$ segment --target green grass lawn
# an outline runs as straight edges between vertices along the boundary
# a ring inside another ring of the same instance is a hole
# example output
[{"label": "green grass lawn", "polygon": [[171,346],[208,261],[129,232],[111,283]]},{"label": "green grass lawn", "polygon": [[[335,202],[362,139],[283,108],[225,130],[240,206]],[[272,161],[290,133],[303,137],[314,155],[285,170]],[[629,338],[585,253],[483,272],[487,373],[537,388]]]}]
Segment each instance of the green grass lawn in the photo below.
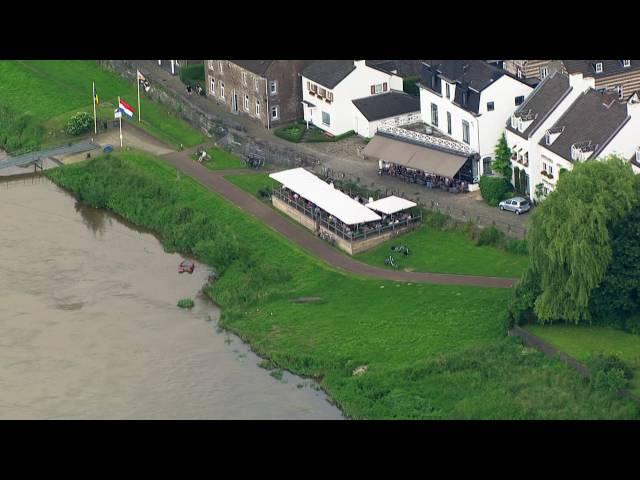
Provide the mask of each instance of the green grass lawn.
[{"label": "green grass lawn", "polygon": [[[219,170],[240,169],[247,167],[239,157],[231,153],[217,147],[211,147],[206,150],[211,159],[203,164],[208,168],[212,170]],[[196,159],[195,153],[192,158]]]},{"label": "green grass lawn", "polygon": [[304,135],[306,127],[306,123],[298,121],[291,124],[287,125],[277,128],[274,132],[275,135],[282,138],[295,143],[299,143]]},{"label": "green grass lawn", "polygon": [[[633,402],[590,389],[575,372],[558,361],[521,347],[516,339],[504,337],[503,314],[511,295],[511,290],[405,283],[357,278],[334,269],[186,176],[177,181],[174,168],[149,155],[137,152],[121,152],[48,171],[47,175],[88,203],[111,208],[137,224],[156,230],[168,246],[199,255],[223,274],[206,290],[223,310],[221,324],[249,342],[253,350],[270,360],[274,366],[316,378],[350,418],[638,418],[638,408]],[[353,375],[353,370],[365,364],[369,370],[361,376]],[[320,297],[315,303],[295,303],[302,297]]]},{"label": "green grass lawn", "polygon": [[[461,232],[453,231],[443,231],[423,225],[416,230],[389,241],[374,249],[356,256],[357,259],[375,266],[393,268],[385,266],[384,261],[389,255],[393,255],[401,269],[440,273],[469,274],[475,275],[509,277],[519,277],[524,271],[528,263],[528,256],[515,254],[490,246],[477,246]],[[391,246],[402,244],[408,246],[411,252],[408,257],[391,251]]]},{"label": "green grass lawn", "polygon": [[634,370],[634,376],[631,381],[632,390],[635,394],[640,395],[640,335],[636,335],[608,327],[586,326],[552,325],[548,326],[538,325],[531,325],[526,327],[527,330],[550,343],[560,350],[583,362],[587,361],[590,356],[600,353],[616,355]]},{"label": "green grass lawn", "polygon": [[264,173],[255,173],[257,174],[234,175],[225,176],[225,179],[247,192],[257,197],[258,197],[258,190],[268,190],[272,191],[280,184]]},{"label": "green grass lawn", "polygon": [[[133,121],[137,122],[137,91],[135,82],[129,82],[102,68],[94,61],[67,60],[63,61],[0,61],[0,107],[16,114],[28,114],[34,123],[45,127],[36,140],[47,143],[67,139],[60,131],[70,116],[79,111],[87,111],[93,113],[92,96],[92,82],[95,81],[98,94],[102,105],[98,120],[113,120],[113,111],[117,103],[118,94],[136,109],[136,117]],[[206,137],[180,119],[166,107],[148,99],[142,93],[142,122],[140,126],[152,134],[172,145],[177,146],[181,143],[187,147],[196,145],[205,141]]]}]

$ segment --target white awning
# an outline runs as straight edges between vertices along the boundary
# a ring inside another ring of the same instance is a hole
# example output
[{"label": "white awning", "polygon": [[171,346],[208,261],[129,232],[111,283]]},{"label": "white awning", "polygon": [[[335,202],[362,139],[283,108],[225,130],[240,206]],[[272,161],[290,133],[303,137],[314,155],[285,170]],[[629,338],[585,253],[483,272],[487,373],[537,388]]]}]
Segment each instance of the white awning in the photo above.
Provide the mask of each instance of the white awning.
[{"label": "white awning", "polygon": [[367,204],[368,208],[388,215],[396,213],[416,206],[416,203],[405,199],[394,196],[390,196]]},{"label": "white awning", "polygon": [[297,194],[310,201],[328,213],[348,225],[354,225],[378,220],[382,218],[374,212],[345,194],[334,188],[303,168],[296,168],[270,174],[269,176]]}]

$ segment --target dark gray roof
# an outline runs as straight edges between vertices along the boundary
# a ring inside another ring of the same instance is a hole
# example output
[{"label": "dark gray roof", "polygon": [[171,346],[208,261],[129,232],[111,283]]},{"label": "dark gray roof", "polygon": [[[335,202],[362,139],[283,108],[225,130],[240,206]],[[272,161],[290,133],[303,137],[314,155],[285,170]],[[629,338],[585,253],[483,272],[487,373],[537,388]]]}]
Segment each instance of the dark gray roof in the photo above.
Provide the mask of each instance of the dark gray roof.
[{"label": "dark gray roof", "polygon": [[397,75],[402,77],[415,76],[419,76],[422,68],[422,60],[367,60],[366,63],[368,66],[382,70],[388,73],[392,73],[393,70],[397,71]]},{"label": "dark gray roof", "polygon": [[416,112],[420,110],[420,103],[419,99],[403,92],[395,91],[390,92],[357,99],[352,102],[359,111],[364,115],[367,120],[372,121],[383,119],[411,112]]},{"label": "dark gray roof", "polygon": [[275,60],[232,60],[232,62],[245,69],[263,77],[270,66]]},{"label": "dark gray roof", "polygon": [[460,88],[456,88],[454,102],[463,109],[475,113],[479,113],[480,92],[500,78],[505,75],[516,78],[504,71],[482,60],[429,60],[424,62],[421,74],[421,85],[439,94],[441,90],[441,77],[452,83],[456,83]]},{"label": "dark gray roof", "polygon": [[571,161],[571,147],[575,144],[583,145],[592,144],[595,148],[589,158],[597,156],[619,130],[629,119],[627,112],[626,105],[618,102],[615,95],[607,95],[591,89],[579,96],[558,121],[554,124],[553,128],[565,127],[563,131],[551,145],[546,145],[544,136],[539,143],[547,149],[570,161]]},{"label": "dark gray roof", "polygon": [[[609,76],[631,71],[636,71],[640,70],[640,60],[630,60],[630,67],[624,67],[622,61],[623,60],[563,60],[563,63],[566,69],[569,74],[582,73],[583,75],[597,78]],[[596,73],[595,68],[596,63],[603,63],[603,68],[601,73]]]},{"label": "dark gray roof", "polygon": [[524,138],[529,138],[555,109],[562,100],[568,95],[571,90],[568,77],[557,72],[551,75],[546,77],[538,86],[527,98],[525,102],[516,110],[515,115],[524,117],[530,113],[533,115],[533,122],[521,133],[517,128],[512,128],[510,118],[507,122],[507,129]]},{"label": "dark gray roof", "polygon": [[337,85],[356,68],[354,64],[354,60],[320,60],[314,62],[303,70],[302,75],[307,78],[327,88],[332,89]]}]

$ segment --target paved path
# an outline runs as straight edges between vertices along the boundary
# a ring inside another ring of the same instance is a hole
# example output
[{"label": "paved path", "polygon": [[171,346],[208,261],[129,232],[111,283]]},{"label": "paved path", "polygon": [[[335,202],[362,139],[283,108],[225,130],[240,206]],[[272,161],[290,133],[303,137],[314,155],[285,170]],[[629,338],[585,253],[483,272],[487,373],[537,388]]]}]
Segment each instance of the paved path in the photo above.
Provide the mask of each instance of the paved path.
[{"label": "paved path", "polygon": [[481,198],[479,192],[468,194],[453,194],[436,189],[431,190],[401,181],[395,178],[377,176],[377,163],[365,160],[358,155],[357,149],[365,146],[361,138],[353,137],[337,142],[315,143],[292,143],[274,135],[272,130],[265,129],[256,121],[246,116],[233,114],[212,100],[195,94],[189,95],[184,84],[180,80],[178,76],[173,76],[152,60],[133,60],[129,62],[138,68],[154,82],[171,91],[184,102],[197,106],[200,110],[211,113],[222,120],[229,119],[245,128],[249,136],[276,144],[319,158],[324,166],[345,174],[354,179],[359,179],[358,183],[372,190],[391,190],[400,192],[409,199],[417,200],[429,206],[433,201],[438,209],[460,220],[467,221],[471,220],[485,227],[494,223],[497,227],[506,232],[521,237],[525,235],[528,224],[529,215],[517,216],[486,204]]},{"label": "paved path", "polygon": [[161,157],[185,174],[193,178],[204,186],[223,197],[242,210],[252,215],[277,232],[299,245],[307,251],[333,266],[350,273],[371,278],[421,283],[431,283],[447,285],[465,285],[487,287],[508,288],[514,285],[517,279],[507,278],[413,272],[396,271],[375,267],[355,260],[316,237],[303,227],[289,220],[272,208],[267,206],[251,195],[224,179],[224,175],[228,175],[229,171],[212,171],[191,159],[191,154],[201,147],[195,147],[186,151],[169,153]]}]

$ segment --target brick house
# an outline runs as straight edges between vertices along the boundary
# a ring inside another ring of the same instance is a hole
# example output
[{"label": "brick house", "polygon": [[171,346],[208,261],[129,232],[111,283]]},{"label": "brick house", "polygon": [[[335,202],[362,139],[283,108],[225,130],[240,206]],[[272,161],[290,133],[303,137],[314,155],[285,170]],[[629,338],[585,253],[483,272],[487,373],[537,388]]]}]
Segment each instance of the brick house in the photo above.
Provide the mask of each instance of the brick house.
[{"label": "brick house", "polygon": [[233,113],[247,116],[261,123],[264,128],[271,128],[288,123],[302,117],[302,86],[300,80],[300,73],[311,61],[301,60],[205,60],[205,73],[207,89],[207,97],[213,101],[223,104]]},{"label": "brick house", "polygon": [[593,78],[595,82],[595,89],[599,91],[608,91],[615,92],[622,103],[628,101],[633,94],[640,89],[640,60],[617,60],[505,60],[502,66],[505,70],[527,81],[537,82],[554,73],[559,72],[566,75],[581,74],[585,78]]}]

